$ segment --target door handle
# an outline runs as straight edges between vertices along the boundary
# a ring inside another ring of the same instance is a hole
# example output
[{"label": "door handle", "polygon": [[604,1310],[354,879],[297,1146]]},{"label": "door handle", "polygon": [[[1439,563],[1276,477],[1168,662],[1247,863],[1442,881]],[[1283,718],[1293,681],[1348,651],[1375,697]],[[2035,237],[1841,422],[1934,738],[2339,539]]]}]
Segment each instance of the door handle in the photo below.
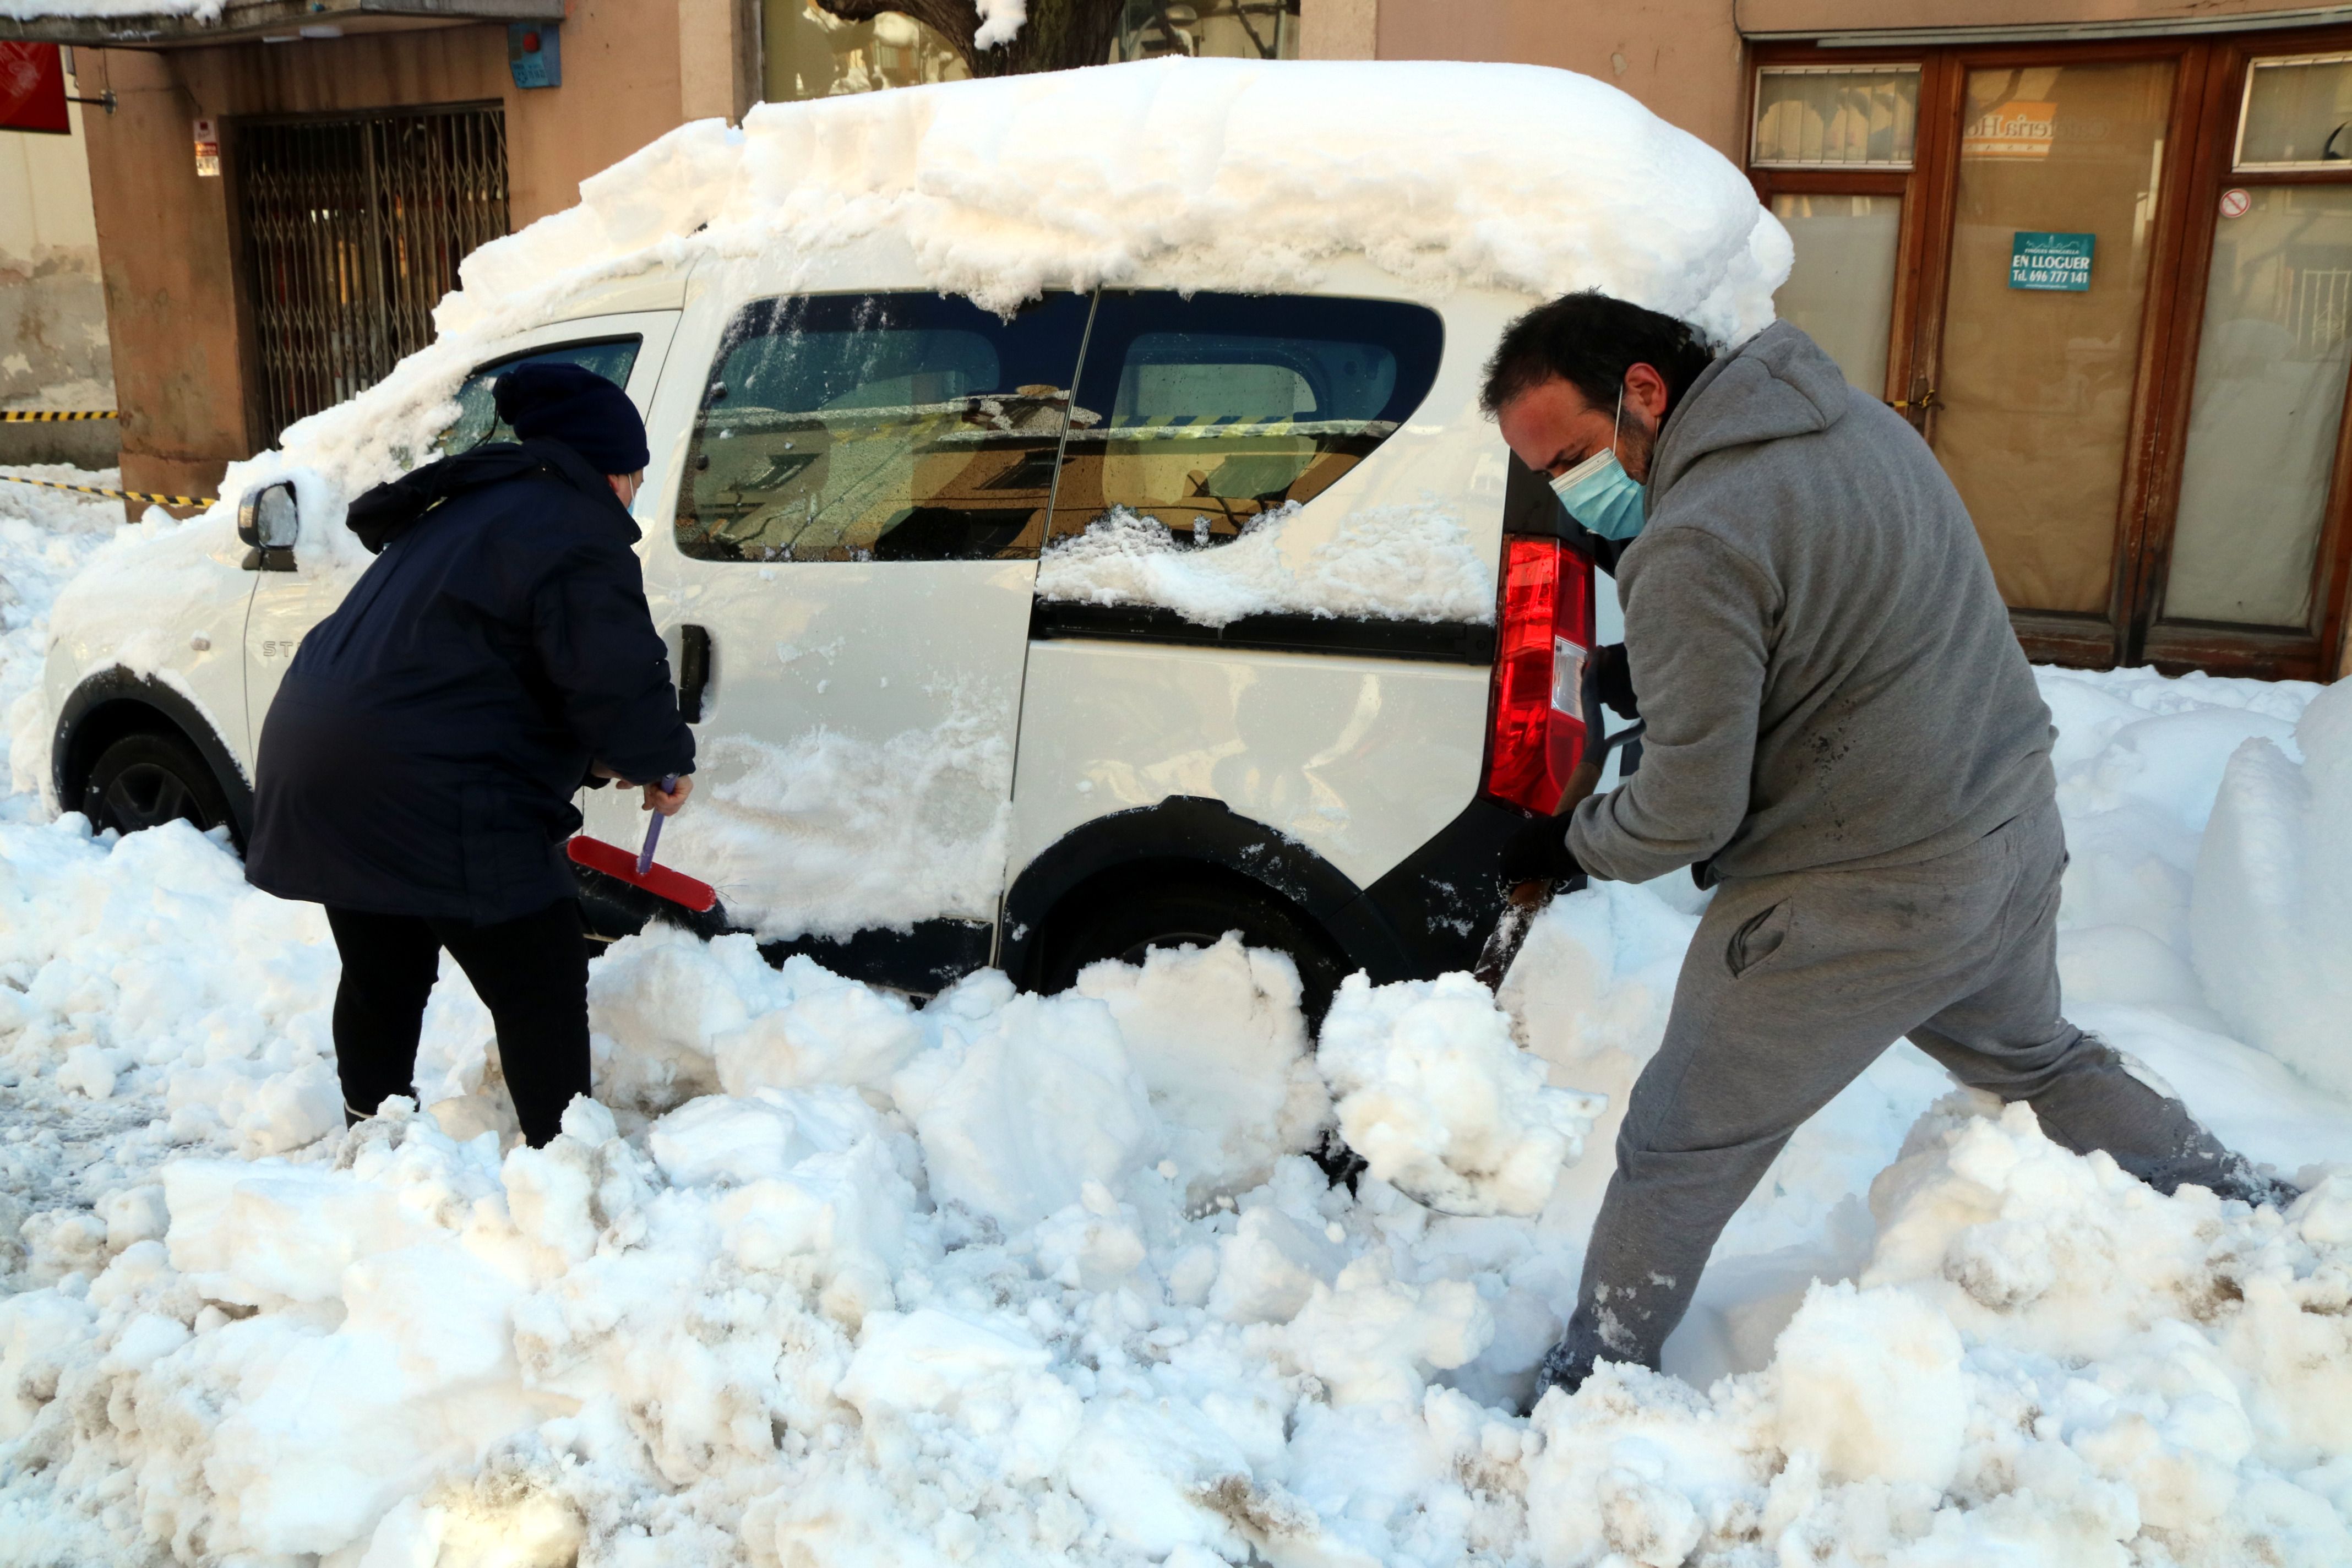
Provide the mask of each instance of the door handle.
[{"label": "door handle", "polygon": [[710,673],[711,638],[708,629],[700,625],[687,624],[680,626],[679,692],[678,704],[681,716],[688,723],[699,723],[703,718],[704,697]]}]

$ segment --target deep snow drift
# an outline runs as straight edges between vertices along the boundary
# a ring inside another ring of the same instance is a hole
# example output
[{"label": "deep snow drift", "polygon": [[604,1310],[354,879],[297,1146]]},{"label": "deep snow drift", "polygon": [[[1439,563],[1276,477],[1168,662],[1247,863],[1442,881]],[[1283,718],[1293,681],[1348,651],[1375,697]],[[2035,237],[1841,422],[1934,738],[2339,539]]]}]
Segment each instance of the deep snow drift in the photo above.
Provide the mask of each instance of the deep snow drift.
[{"label": "deep snow drift", "polygon": [[[2309,1563],[2352,1561],[2352,1106],[2314,1009],[2347,984],[2345,928],[2293,918],[2346,880],[2352,689],[2046,672],[2074,859],[2061,942],[2072,1010],[2182,1090],[2227,1139],[2314,1187],[2289,1215],[2150,1192],[1949,1084],[1899,1046],[1801,1132],[1728,1231],[1665,1376],[1611,1371],[1525,1420],[1509,1413],[1574,1276],[1624,1089],[1657,1040],[1696,903],[1686,880],[1579,893],[1538,922],[1498,1012],[1463,981],[1344,991],[1316,1051],[1287,961],[1233,945],[1093,970],[1072,994],[1039,999],[982,973],[920,1008],[797,962],[772,971],[746,942],[648,932],[597,961],[592,997],[604,1107],[578,1105],[549,1150],[509,1150],[485,1013],[457,978],[436,992],[419,1080],[433,1106],[342,1132],[327,1044],[335,959],[318,912],[248,890],[226,848],[180,826],[105,842],[19,791],[0,799],[0,1563],[466,1564],[1399,1563]],[[88,553],[97,511],[0,488],[0,697],[25,690],[56,583]],[[1353,1195],[1297,1153],[1334,1117],[1374,1162]],[[2232,984],[2233,964],[2258,961],[2295,984]]]}]

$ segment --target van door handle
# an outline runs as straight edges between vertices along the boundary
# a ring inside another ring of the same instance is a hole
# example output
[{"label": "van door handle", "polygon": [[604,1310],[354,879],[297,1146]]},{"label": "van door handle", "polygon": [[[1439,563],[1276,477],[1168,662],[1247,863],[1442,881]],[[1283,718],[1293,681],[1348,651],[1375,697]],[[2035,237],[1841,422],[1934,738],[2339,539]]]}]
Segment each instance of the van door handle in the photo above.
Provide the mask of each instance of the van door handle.
[{"label": "van door handle", "polygon": [[678,704],[681,716],[688,723],[699,723],[703,718],[704,695],[709,679],[712,644],[709,633],[703,626],[687,624],[680,626],[679,694]]}]

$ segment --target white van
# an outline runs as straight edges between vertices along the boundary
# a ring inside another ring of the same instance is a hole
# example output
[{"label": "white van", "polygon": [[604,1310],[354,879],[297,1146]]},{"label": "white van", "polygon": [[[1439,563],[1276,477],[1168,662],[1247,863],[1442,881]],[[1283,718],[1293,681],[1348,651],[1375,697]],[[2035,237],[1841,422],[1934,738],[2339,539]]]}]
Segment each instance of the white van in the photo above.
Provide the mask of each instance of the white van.
[{"label": "white van", "polygon": [[[1060,989],[1091,961],[1233,931],[1297,957],[1311,1003],[1358,968],[1380,982],[1468,967],[1498,910],[1497,847],[1529,812],[1552,809],[1601,725],[1584,673],[1595,636],[1594,547],[1476,406],[1484,358],[1536,293],[1413,280],[1352,254],[1318,265],[1310,286],[1269,294],[1204,288],[1176,250],[1106,288],[1045,290],[1005,315],[941,288],[921,248],[886,225],[821,252],[745,256],[670,245],[628,272],[532,298],[478,340],[444,450],[493,436],[489,380],[523,360],[566,358],[622,383],[646,418],[653,459],[636,507],[646,588],[698,743],[698,794],[665,835],[663,861],[719,888],[725,924],[852,976],[924,994],[992,963],[1028,988]],[[124,832],[174,816],[245,830],[256,738],[289,655],[364,563],[304,562],[326,533],[315,483],[244,496],[244,535],[156,542],[173,595],[81,594],[60,605],[47,671],[57,800]],[[1642,121],[1675,158],[1720,160],[1581,78],[1522,71],[1504,86]],[[584,873],[592,922],[609,936],[646,916],[646,901]],[[632,843],[643,819],[619,791],[582,795],[589,835]],[[1723,225],[1760,221],[1736,182]],[[345,499],[374,479],[324,475]]]}]

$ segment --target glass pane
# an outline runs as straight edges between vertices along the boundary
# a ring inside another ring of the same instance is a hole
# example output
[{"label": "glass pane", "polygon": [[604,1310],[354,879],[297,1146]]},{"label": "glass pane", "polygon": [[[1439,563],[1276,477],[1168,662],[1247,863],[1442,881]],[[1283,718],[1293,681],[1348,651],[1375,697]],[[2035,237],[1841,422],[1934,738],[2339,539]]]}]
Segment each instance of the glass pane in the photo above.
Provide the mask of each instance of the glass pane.
[{"label": "glass pane", "polygon": [[[2021,608],[2104,614],[2109,603],[2116,520],[2138,360],[2155,199],[2172,92],[2171,61],[1978,69],[1969,74],[1933,444],[1972,514],[2007,602]],[[2046,263],[2089,255],[2086,279]]]},{"label": "glass pane", "polygon": [[1751,163],[1784,167],[1909,167],[1913,159],[1919,74],[1916,66],[1850,68],[1765,68],[1759,72],[1756,124]]},{"label": "glass pane", "polygon": [[633,336],[595,342],[561,345],[531,351],[478,368],[461,384],[456,395],[461,414],[438,437],[436,447],[444,454],[461,452],[488,442],[515,440],[513,429],[497,416],[492,384],[499,374],[524,363],[565,363],[581,365],[625,388],[642,340]]},{"label": "glass pane", "polygon": [[1039,546],[1088,301],[1082,294],[1053,294],[1008,322],[959,297],[895,294],[759,300],[740,312],[724,335],[691,440],[675,533],[683,554],[712,560],[940,560],[1034,556]]},{"label": "glass pane", "polygon": [[869,21],[846,21],[819,8],[814,0],[762,0],[763,97],[770,101],[787,101],[968,78],[971,73],[953,47],[929,26],[903,13],[885,10]]},{"label": "glass pane", "polygon": [[1877,397],[1885,386],[1901,205],[1898,196],[1785,195],[1773,197],[1772,211],[1790,231],[1796,252],[1791,274],[1774,298],[1777,313],[1807,332],[1837,363],[1852,384]]},{"label": "glass pane", "polygon": [[2315,563],[2352,351],[2352,186],[2255,187],[2246,215],[2218,219],[2164,612],[2167,617],[2298,627],[2309,624]]},{"label": "glass pane", "polygon": [[1112,59],[1129,60],[1171,55],[1268,59],[1297,58],[1300,0],[1200,0],[1195,4],[1168,4],[1163,0],[1126,0]]},{"label": "glass pane", "polygon": [[1075,532],[1115,507],[1157,520],[1204,544],[1227,541],[1262,512],[1314,498],[1378,447],[1421,402],[1433,380],[1443,345],[1442,320],[1426,307],[1398,302],[1311,298],[1137,292],[1104,294],[1097,310],[1055,510],[1054,532]]},{"label": "glass pane", "polygon": [[2352,56],[2254,61],[2249,74],[2236,162],[2242,167],[2315,165],[2352,160]]}]

